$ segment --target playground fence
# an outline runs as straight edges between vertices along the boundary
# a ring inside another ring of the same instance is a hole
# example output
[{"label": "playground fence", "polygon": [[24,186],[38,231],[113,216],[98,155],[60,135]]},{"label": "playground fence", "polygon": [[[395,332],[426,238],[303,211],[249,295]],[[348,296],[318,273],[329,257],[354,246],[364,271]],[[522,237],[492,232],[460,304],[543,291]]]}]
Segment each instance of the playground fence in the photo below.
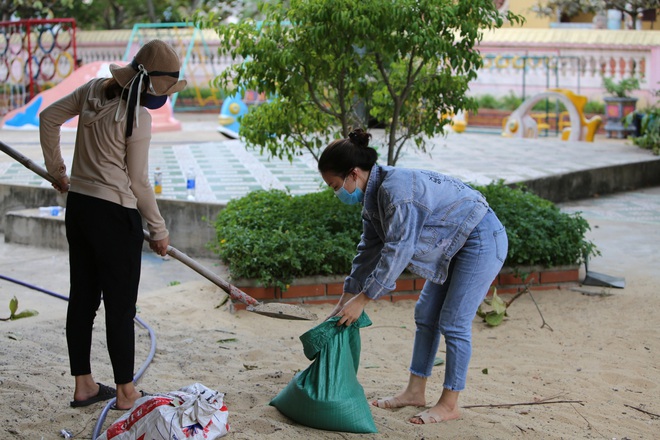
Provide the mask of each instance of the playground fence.
[{"label": "playground fence", "polygon": [[[660,31],[523,29],[501,29],[491,34],[487,33],[479,46],[484,62],[477,78],[470,83],[470,93],[476,95],[488,93],[498,97],[511,94],[523,99],[551,88],[565,88],[594,100],[602,100],[604,93],[602,77],[610,77],[618,80],[632,76],[641,80],[641,88],[633,94],[639,98],[638,107],[657,103],[656,89],[660,89],[660,69],[651,69],[651,66],[660,66]],[[39,42],[36,58],[26,55],[16,64],[17,72],[16,77],[24,80],[23,86],[15,83],[11,70],[12,63],[7,56],[22,41],[21,32],[28,32],[26,27],[21,28],[14,22],[4,23],[4,41],[0,41],[0,77],[3,81],[3,90],[11,93],[0,96],[0,116],[30,98],[31,86],[36,92],[41,87],[51,86],[59,79],[59,75],[68,73],[74,60],[82,64],[97,61],[128,61],[143,43],[153,38],[159,38],[170,42],[185,59],[183,70],[189,85],[175,110],[219,109],[223,99],[219,91],[214,89],[212,79],[228,67],[241,60],[218,54],[219,38],[214,30],[200,30],[188,24],[138,25],[131,30],[91,31],[75,31],[75,23],[58,20],[48,28],[37,28],[41,34],[60,36],[60,29],[67,29],[72,41],[65,47],[72,50],[69,55],[58,56],[42,48],[44,42]],[[257,103],[262,101],[263,96],[253,92]],[[17,91],[22,88],[24,94],[17,97]],[[53,49],[65,45],[58,43],[53,45]],[[24,73],[31,66],[36,70]],[[39,56],[47,60],[41,63]],[[44,79],[51,76],[50,83]]]},{"label": "playground fence", "polygon": [[0,116],[26,103],[40,92],[59,83],[73,72],[77,65],[77,40],[75,19],[29,19],[28,20],[6,21],[0,22],[0,81],[2,85],[0,92]]}]

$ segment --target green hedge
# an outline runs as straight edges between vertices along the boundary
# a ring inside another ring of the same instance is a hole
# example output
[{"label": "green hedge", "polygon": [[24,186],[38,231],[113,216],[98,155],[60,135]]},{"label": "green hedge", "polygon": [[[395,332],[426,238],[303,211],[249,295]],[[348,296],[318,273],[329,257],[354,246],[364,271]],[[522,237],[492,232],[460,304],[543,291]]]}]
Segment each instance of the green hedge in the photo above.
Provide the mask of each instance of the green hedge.
[{"label": "green hedge", "polygon": [[315,275],[326,275],[347,273],[359,239],[361,230],[360,206],[350,206],[340,203],[330,190],[298,196],[292,196],[281,190],[259,191],[252,192],[242,198],[230,201],[218,216],[215,223],[216,239],[210,246],[229,267],[232,277],[256,279],[262,285],[286,288],[294,278]]},{"label": "green hedge", "polygon": [[506,228],[509,241],[509,251],[505,264],[511,267],[537,265],[548,267],[583,263],[585,256],[597,255],[596,245],[585,239],[585,234],[590,228],[589,224],[579,213],[573,214],[562,213],[556,205],[549,201],[526,191],[524,188],[512,189],[501,182],[475,188],[481,191],[500,220]]},{"label": "green hedge", "polygon": [[[293,279],[306,276],[348,274],[362,230],[360,205],[349,206],[338,201],[330,188],[320,192],[297,196],[278,190],[252,192],[242,198],[230,201],[215,220],[216,238],[209,246],[229,268],[232,277],[253,279],[265,286],[276,286],[286,290]],[[585,255],[596,254],[595,245],[584,238],[589,228],[587,221],[578,214],[564,214],[553,204],[521,189],[511,189],[500,182],[476,188],[483,193],[506,228],[509,239],[509,251],[506,266],[542,265],[547,267],[581,263]]]},{"label": "green hedge", "polygon": [[634,144],[641,148],[650,150],[655,155],[660,155],[660,106],[656,106],[646,109],[631,113],[626,117],[626,123],[630,126],[633,116],[641,117],[641,131],[640,136],[635,137],[631,136],[633,144]]},{"label": "green hedge", "polygon": [[[523,102],[522,97],[518,96],[511,91],[506,95],[496,97],[491,94],[484,94],[475,96],[479,108],[495,109],[508,110],[512,111],[517,109]],[[531,110],[541,112],[547,111],[551,112],[560,111],[558,112],[566,111],[565,105],[557,99],[550,98],[537,102]],[[583,111],[586,114],[604,114],[605,106],[603,101],[590,101],[585,104]],[[532,96],[526,97],[531,98]]]}]

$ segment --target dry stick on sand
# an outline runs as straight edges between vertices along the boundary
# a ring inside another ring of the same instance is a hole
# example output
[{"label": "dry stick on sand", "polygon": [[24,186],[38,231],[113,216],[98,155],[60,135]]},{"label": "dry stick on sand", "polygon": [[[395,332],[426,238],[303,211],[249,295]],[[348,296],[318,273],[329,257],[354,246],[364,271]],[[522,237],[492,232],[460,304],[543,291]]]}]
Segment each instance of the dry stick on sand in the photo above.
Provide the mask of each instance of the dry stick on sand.
[{"label": "dry stick on sand", "polygon": [[526,284],[523,290],[518,291],[509,301],[505,303],[507,309],[512,303],[512,302],[525,293],[529,293],[529,294],[537,309],[540,315],[542,320],[542,324],[541,328],[548,326],[547,327],[551,330],[549,331],[554,331],[550,325],[546,322],[538,304],[535,299],[531,293],[529,286],[533,281],[533,279],[531,279],[529,284]]},{"label": "dry stick on sand", "polygon": [[577,414],[587,423],[588,429],[592,429],[602,437],[605,438],[607,438],[595,428],[585,416],[580,413],[574,405],[571,405]]},{"label": "dry stick on sand", "polygon": [[[466,405],[461,408],[510,408],[514,406],[539,405],[548,405],[558,403],[570,403],[576,413],[586,421],[590,428],[594,428],[591,424],[577,409],[573,404],[576,403],[584,406],[584,402],[581,400],[551,400],[561,396],[561,394],[557,394],[556,396],[548,397],[531,402],[513,403],[497,403],[485,405]],[[527,432],[517,425],[515,426],[523,432]]]},{"label": "dry stick on sand", "polygon": [[531,402],[516,403],[504,404],[486,404],[470,405],[462,406],[462,408],[507,408],[515,406],[536,405],[551,404],[564,403],[568,403],[572,404],[575,403],[582,405],[584,405],[583,401],[569,400],[553,400],[562,397],[563,393],[562,393],[542,399],[538,399]]},{"label": "dry stick on sand", "polygon": [[542,319],[542,324],[541,328],[545,327],[546,326],[548,327],[550,331],[554,331],[550,325],[546,322],[543,316],[538,304],[533,296],[529,290],[530,289],[527,289],[529,294],[533,301]]},{"label": "dry stick on sand", "polygon": [[486,404],[470,405],[462,406],[462,408],[507,408],[515,406],[539,405],[552,404],[567,403],[584,405],[584,401],[572,400],[543,400],[539,401],[516,403],[492,404]]},{"label": "dry stick on sand", "polygon": [[629,408],[634,409],[641,412],[651,416],[660,418],[660,415],[658,414],[652,413],[648,411],[642,409],[638,407],[636,407],[626,404],[623,405]]}]

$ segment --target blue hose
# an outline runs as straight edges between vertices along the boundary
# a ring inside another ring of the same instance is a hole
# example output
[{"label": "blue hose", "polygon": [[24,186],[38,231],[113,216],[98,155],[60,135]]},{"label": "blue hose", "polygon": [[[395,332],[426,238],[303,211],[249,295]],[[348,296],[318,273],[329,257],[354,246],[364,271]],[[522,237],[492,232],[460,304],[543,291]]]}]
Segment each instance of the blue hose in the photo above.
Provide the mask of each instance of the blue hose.
[{"label": "blue hose", "polygon": [[[147,359],[135,376],[133,382],[137,383],[144,373],[155,355],[156,347],[156,337],[154,331],[140,318],[136,316],[135,321],[149,332],[151,343],[150,351]],[[96,424],[94,429],[92,438],[97,439],[100,435],[103,425],[109,411],[116,401],[116,397],[108,401],[108,402],[102,411]]]},{"label": "blue hose", "polygon": [[[134,319],[134,321],[149,332],[151,344],[150,351],[144,363],[135,375],[133,382],[137,384],[140,379],[145,372],[155,356],[156,348],[156,338],[155,333],[151,327],[140,318],[137,315]],[[49,295],[63,300],[68,301],[68,297],[12,278],[0,274],[0,278],[14,283]],[[107,416],[108,411],[112,408],[117,398],[114,398],[109,401],[102,411],[96,424],[93,433],[92,439],[97,439],[100,435],[101,430]]]},{"label": "blue hose", "polygon": [[63,295],[52,292],[41,288],[9,277],[0,274],[0,278],[29,288],[35,290],[48,294],[57,298],[62,299],[68,301],[68,297]]}]

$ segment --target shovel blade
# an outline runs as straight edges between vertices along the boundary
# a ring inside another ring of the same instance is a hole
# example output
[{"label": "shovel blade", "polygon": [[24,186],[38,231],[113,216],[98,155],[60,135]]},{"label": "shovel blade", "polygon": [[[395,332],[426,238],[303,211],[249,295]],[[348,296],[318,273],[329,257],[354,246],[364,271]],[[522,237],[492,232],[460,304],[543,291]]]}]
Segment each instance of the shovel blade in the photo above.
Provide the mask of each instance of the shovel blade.
[{"label": "shovel blade", "polygon": [[587,272],[584,280],[582,284],[590,286],[612,287],[619,288],[625,288],[625,278],[615,277],[595,272]]},{"label": "shovel blade", "polygon": [[290,304],[274,303],[261,303],[255,306],[248,306],[246,309],[247,311],[274,318],[292,320],[316,320],[318,319],[317,315],[307,310],[302,307]]}]

